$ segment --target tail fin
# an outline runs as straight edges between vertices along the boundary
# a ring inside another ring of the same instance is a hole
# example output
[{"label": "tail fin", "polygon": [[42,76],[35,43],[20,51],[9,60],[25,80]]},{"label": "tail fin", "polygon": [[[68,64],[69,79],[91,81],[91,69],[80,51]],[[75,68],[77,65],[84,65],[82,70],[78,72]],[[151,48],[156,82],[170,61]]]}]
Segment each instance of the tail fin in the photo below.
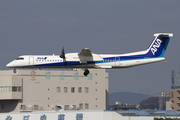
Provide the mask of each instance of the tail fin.
[{"label": "tail fin", "polygon": [[147,48],[147,52],[146,57],[163,57],[165,52],[170,39],[173,35],[172,33],[156,33],[158,34],[154,34],[155,38],[148,49]]}]

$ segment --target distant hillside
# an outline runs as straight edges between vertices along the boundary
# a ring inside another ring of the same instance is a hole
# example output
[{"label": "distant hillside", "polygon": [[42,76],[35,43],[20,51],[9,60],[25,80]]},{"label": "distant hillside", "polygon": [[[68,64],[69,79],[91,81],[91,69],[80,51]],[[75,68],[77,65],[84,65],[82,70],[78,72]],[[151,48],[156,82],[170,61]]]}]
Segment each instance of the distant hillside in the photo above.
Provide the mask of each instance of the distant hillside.
[{"label": "distant hillside", "polygon": [[127,104],[125,103],[130,104],[135,104],[135,105],[139,102],[149,97],[150,97],[150,95],[146,95],[138,93],[126,92],[117,92],[109,94],[109,105],[114,105],[116,101],[122,102],[120,103],[123,104]]}]

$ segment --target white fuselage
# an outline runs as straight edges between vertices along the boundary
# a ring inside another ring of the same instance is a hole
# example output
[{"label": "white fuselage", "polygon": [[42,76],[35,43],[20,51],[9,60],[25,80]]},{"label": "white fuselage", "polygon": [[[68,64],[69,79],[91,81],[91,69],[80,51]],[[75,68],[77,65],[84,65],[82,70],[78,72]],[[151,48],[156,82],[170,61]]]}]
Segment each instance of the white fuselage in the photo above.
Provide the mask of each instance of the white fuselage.
[{"label": "white fuselage", "polygon": [[89,68],[123,68],[136,66],[140,65],[147,64],[164,60],[164,54],[165,52],[170,39],[173,35],[172,33],[156,33],[158,34],[154,34],[155,38],[147,50],[136,52],[124,54],[95,54],[90,51],[91,50],[87,48],[81,49],[83,50],[79,53],[71,53],[65,54],[64,51],[64,47],[60,56],[58,55],[26,55],[18,57],[17,59],[7,64],[7,67],[12,68],[85,68],[86,73],[84,74],[86,75],[90,72],[86,69]]},{"label": "white fuselage", "polygon": [[[135,59],[121,60],[121,56],[123,55],[101,55],[93,54],[93,56],[99,56],[98,57],[98,59],[85,60],[91,58],[80,58],[78,55],[78,53],[68,53],[70,54],[66,54],[66,64],[64,63],[62,58],[61,58],[57,55],[26,55],[18,57],[23,59],[17,59],[11,62],[7,65],[7,67],[16,68],[84,68],[86,64],[88,68],[107,68],[105,69],[112,68],[123,68],[136,66],[151,63],[161,61],[165,59],[164,57],[156,58],[143,58]],[[126,56],[128,55],[127,53]],[[133,54],[128,54],[131,55]],[[94,58],[96,57],[92,57]]]}]

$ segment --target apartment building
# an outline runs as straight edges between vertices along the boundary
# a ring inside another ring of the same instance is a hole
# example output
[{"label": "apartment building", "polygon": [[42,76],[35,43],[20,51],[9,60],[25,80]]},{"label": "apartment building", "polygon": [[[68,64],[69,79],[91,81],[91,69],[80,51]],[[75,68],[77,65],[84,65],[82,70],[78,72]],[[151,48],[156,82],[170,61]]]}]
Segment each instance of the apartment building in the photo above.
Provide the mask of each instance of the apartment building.
[{"label": "apartment building", "polygon": [[180,88],[173,88],[171,89],[170,90],[171,94],[170,103],[169,101],[170,107],[171,109],[175,111],[180,111]]}]

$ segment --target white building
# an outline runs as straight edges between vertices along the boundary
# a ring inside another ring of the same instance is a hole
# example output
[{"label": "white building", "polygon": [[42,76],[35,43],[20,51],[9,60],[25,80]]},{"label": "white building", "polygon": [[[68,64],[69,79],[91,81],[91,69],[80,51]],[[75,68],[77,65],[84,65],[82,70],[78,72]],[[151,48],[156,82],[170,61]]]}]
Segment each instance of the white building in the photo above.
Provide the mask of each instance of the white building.
[{"label": "white building", "polygon": [[108,107],[108,73],[106,73],[104,69],[99,70],[95,69],[90,70],[91,73],[86,77],[83,74],[84,71],[79,69],[80,70],[66,71],[57,70],[59,71],[38,70],[18,70],[17,73],[13,73],[12,70],[0,71],[0,112],[7,112],[42,111],[58,111],[61,106],[65,110],[106,110]]}]

